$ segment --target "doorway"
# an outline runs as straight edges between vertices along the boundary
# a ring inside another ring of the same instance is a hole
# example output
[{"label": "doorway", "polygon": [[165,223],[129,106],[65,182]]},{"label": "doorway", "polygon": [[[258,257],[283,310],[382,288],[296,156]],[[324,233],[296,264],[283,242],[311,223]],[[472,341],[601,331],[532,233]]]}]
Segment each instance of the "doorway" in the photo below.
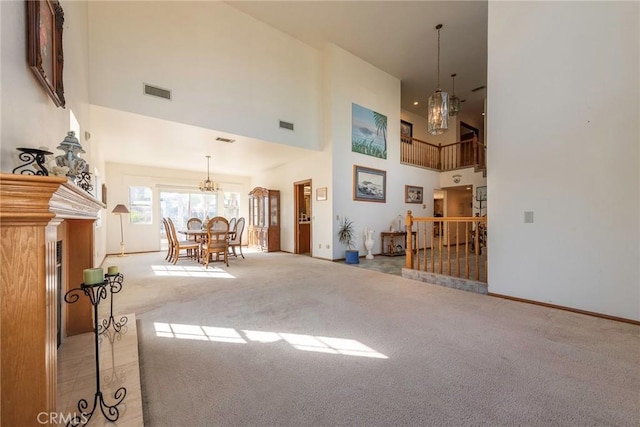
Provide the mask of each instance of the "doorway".
[{"label": "doorway", "polygon": [[311,248],[312,206],[311,199],[312,181],[310,180],[299,181],[294,183],[294,211],[296,214],[294,218],[294,234],[295,248],[294,253],[311,256]]}]

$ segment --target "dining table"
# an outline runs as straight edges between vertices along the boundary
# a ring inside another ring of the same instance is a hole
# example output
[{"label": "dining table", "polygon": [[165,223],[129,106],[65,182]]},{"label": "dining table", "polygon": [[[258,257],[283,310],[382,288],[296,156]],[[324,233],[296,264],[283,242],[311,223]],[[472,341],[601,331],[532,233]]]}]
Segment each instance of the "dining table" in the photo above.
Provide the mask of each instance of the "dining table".
[{"label": "dining table", "polygon": [[[193,237],[198,241],[205,241],[208,234],[208,229],[186,229],[184,230],[178,230],[178,233],[183,234],[188,238]],[[235,236],[235,231],[228,231],[228,239],[233,239]],[[212,233],[217,233],[217,231],[212,231]]]}]

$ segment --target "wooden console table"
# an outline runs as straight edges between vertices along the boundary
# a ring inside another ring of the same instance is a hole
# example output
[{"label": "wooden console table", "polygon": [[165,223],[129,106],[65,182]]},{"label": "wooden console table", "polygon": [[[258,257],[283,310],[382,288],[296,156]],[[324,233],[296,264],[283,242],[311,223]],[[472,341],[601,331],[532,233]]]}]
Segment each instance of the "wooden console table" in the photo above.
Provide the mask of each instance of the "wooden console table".
[{"label": "wooden console table", "polygon": [[[381,232],[381,254],[387,256],[401,256],[406,254],[406,240],[407,232]],[[416,232],[412,231],[412,238],[414,253],[416,248],[415,244],[416,240]]]}]

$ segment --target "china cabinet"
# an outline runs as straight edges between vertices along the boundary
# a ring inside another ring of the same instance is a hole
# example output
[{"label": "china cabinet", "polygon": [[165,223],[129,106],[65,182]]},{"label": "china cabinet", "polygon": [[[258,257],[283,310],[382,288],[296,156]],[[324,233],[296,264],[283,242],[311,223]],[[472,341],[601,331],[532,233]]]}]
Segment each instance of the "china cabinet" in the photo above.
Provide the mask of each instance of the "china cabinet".
[{"label": "china cabinet", "polygon": [[255,187],[249,194],[249,220],[248,229],[249,245],[260,249],[265,252],[280,251],[280,191],[259,187]]}]

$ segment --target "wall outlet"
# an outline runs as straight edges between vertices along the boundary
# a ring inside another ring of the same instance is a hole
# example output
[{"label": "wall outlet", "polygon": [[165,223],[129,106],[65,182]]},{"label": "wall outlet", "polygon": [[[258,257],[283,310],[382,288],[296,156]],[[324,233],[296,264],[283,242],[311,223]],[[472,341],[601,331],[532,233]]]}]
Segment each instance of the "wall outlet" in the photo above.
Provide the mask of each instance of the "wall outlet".
[{"label": "wall outlet", "polygon": [[322,247],[322,246],[319,242],[318,246],[320,250]]},{"label": "wall outlet", "polygon": [[326,249],[330,249],[330,245],[328,243],[326,246]]},{"label": "wall outlet", "polygon": [[534,215],[533,211],[525,211],[524,214],[524,223],[533,223],[534,221]]}]

